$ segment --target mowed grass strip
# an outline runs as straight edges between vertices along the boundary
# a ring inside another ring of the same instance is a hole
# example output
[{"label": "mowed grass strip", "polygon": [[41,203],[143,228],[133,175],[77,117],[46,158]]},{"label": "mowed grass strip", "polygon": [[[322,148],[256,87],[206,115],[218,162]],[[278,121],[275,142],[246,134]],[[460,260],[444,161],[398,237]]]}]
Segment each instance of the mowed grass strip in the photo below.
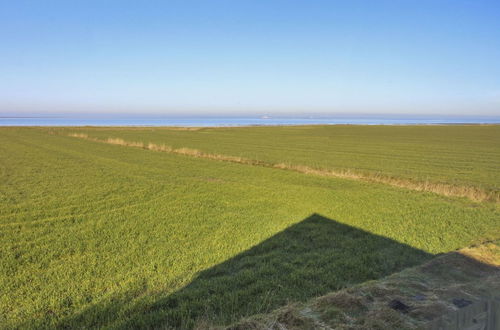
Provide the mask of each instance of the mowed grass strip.
[{"label": "mowed grass strip", "polygon": [[46,129],[28,128],[1,128],[0,133],[0,283],[4,294],[0,296],[0,324],[5,327],[110,327],[165,326],[189,328],[206,319],[219,324],[227,324],[242,317],[271,310],[290,301],[303,301],[339,288],[383,276],[429,259],[433,255],[497,237],[500,226],[499,208],[493,204],[482,204],[357,181],[311,176],[268,168],[228,163],[100,143],[59,135],[48,135]]}]

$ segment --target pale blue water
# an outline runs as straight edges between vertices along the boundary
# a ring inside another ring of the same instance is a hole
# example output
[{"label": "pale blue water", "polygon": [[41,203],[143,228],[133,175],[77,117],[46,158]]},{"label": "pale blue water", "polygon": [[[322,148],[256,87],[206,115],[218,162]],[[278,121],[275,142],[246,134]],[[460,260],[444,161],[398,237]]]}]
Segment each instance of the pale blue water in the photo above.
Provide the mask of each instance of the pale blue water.
[{"label": "pale blue water", "polygon": [[22,117],[10,116],[0,117],[0,126],[165,126],[206,127],[233,126],[266,125],[300,125],[323,124],[384,125],[413,125],[452,124],[500,124],[500,116],[477,116],[473,117],[459,116],[448,117],[428,116],[385,116],[347,117],[343,116],[333,117],[273,117],[269,118],[255,117],[193,117],[139,116],[89,116],[28,117]]}]

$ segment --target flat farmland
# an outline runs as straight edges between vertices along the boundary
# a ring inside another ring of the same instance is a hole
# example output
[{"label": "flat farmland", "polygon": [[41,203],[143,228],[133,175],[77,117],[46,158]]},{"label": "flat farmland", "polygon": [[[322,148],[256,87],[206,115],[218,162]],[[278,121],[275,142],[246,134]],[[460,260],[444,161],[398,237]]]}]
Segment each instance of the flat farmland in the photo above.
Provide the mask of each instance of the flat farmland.
[{"label": "flat farmland", "polygon": [[264,313],[291,302],[301,302],[326,293],[387,275],[432,259],[435,255],[500,237],[500,209],[498,203],[443,195],[360,180],[338,178],[192,156],[187,153],[163,152],[143,147],[103,143],[111,139],[192,149],[273,163],[287,163],[326,168],[341,168],[406,178],[472,186],[495,192],[499,182],[499,126],[373,127],[321,127],[270,127],[185,130],[160,128],[0,128],[0,283],[3,293],[0,297],[0,324],[6,328],[143,327],[192,328],[204,322],[226,325],[256,313]]},{"label": "flat farmland", "polygon": [[196,149],[206,153],[232,156],[274,164],[283,164],[287,166],[306,166],[314,169],[353,173],[369,178],[378,177],[392,181],[400,180],[418,184],[441,184],[469,189],[474,189],[491,194],[498,202],[500,187],[500,125],[458,125],[446,126],[437,126],[319,126],[263,127],[180,129],[150,128],[121,129],[105,128],[83,129],[77,130],[98,139],[117,138],[129,141],[167,145],[175,149],[182,148]]}]

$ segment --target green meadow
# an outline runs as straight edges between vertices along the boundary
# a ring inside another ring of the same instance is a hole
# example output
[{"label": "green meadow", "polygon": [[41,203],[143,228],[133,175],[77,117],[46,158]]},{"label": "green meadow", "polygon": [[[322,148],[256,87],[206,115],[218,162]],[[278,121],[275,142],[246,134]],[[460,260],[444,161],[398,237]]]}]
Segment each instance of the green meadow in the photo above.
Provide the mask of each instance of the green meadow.
[{"label": "green meadow", "polygon": [[414,180],[438,182],[478,187],[499,192],[500,186],[500,125],[398,126],[362,126],[340,125],[334,126],[243,127],[227,128],[203,128],[196,130],[180,130],[160,128],[128,129],[105,128],[79,129],[93,137],[104,139],[111,137],[147,143],[166,144],[176,148],[184,147],[198,149],[204,152],[235,156],[269,162],[311,166],[315,168],[336,169],[348,169],[363,173],[380,174]]},{"label": "green meadow", "polygon": [[162,128],[0,128],[0,328],[191,328],[204,324],[228,325],[246,316],[267,312],[291,302],[301,302],[326,293],[387,275],[432,259],[435,255],[500,237],[500,203],[483,202],[350,179],[336,178],[112,144],[68,136],[76,131],[101,140],[113,138],[197,149],[210,153],[228,155],[277,163],[299,164],[321,168],[348,169],[397,177],[472,186],[498,192],[500,180],[500,126],[334,126],[308,126],[302,127],[207,128],[196,130],[178,130]]}]

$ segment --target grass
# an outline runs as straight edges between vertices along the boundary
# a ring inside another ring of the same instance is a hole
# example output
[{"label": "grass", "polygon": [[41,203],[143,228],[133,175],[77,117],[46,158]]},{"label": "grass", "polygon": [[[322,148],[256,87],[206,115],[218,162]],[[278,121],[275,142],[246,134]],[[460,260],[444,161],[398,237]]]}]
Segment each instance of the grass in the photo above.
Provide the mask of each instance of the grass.
[{"label": "grass", "polygon": [[[368,282],[312,299],[304,304],[293,303],[266,314],[256,315],[239,321],[226,328],[231,330],[246,329],[371,329],[456,329],[468,324],[473,327],[486,326],[485,321],[493,317],[494,312],[476,317],[484,311],[481,306],[489,300],[498,299],[497,295],[500,291],[500,242],[487,242],[481,245],[445,254],[419,266],[410,268],[379,280]],[[472,305],[467,308],[459,308],[453,303],[454,299],[465,299]],[[390,301],[398,301],[406,306],[404,312],[391,308]],[[210,327],[215,330],[221,327]]]},{"label": "grass", "polygon": [[164,144],[146,143],[138,141],[126,141],[120,138],[113,138],[101,139],[90,136],[86,133],[69,133],[68,136],[86,139],[93,141],[125,146],[134,147],[163,152],[167,152],[201,158],[252,165],[290,170],[306,174],[311,174],[323,176],[337,177],[381,183],[418,191],[428,191],[446,196],[465,197],[478,202],[485,201],[500,202],[500,192],[496,189],[490,190],[481,188],[471,185],[466,186],[447,183],[433,182],[428,180],[422,181],[395,177],[379,173],[364,173],[347,169],[331,169],[292,164],[293,163],[273,163],[254,159],[211,153],[207,153],[198,149],[188,148],[184,147],[176,149],[170,146]]},{"label": "grass", "polygon": [[[244,316],[270,311],[291,301],[304,301],[330,291],[384,276],[430,259],[434,255],[498,237],[500,225],[499,205],[491,203],[474,203],[466,199],[441,196],[366,182],[308,175],[258,166],[217,161],[177,154],[96,142],[57,134],[60,130],[40,128],[1,128],[0,134],[0,285],[6,294],[0,296],[0,323],[4,328],[101,327],[113,328],[166,326],[188,328],[206,320],[216,324],[229,324]],[[143,137],[144,130],[123,130],[112,136],[105,130],[94,130],[106,137],[148,143]],[[188,143],[174,147],[194,148]],[[183,133],[203,132],[176,130]]]},{"label": "grass", "polygon": [[[77,131],[102,140],[110,138],[120,138],[126,141],[135,141],[160,145],[166,145],[173,149],[187,148],[208,154],[229,156],[272,164],[280,164],[284,167],[314,171],[332,172],[345,176],[356,176],[411,187],[418,190],[432,190],[453,195],[464,195],[478,200],[489,199],[500,201],[500,125],[481,126],[475,125],[457,125],[455,126],[308,126],[284,127],[207,128],[188,130],[157,128],[118,129],[114,128],[84,128]],[[73,128],[68,132],[76,132]]]}]

